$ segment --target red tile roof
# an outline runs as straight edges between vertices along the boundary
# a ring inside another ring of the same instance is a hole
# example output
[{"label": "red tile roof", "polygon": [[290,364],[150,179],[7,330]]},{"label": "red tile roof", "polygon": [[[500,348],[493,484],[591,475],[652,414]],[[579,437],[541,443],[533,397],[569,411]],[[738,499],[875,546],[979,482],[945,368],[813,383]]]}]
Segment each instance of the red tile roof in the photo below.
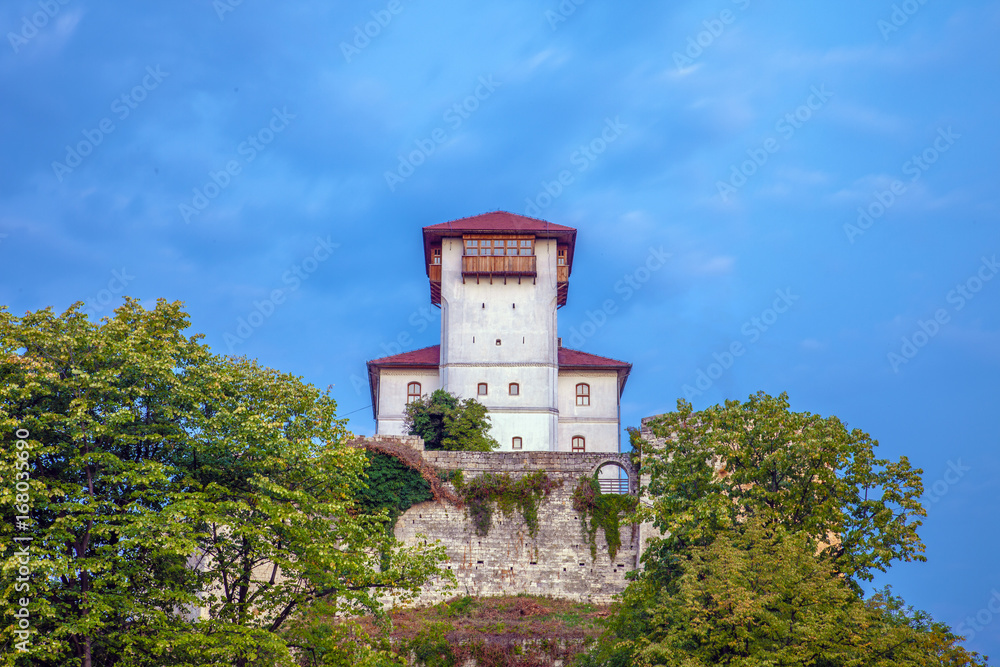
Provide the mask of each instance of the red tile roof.
[{"label": "red tile roof", "polygon": [[[440,345],[434,345],[420,349],[367,361],[374,414],[376,410],[375,404],[377,400],[378,386],[380,379],[380,369],[388,367],[425,368],[438,368],[440,363]],[[619,396],[623,390],[631,369],[631,364],[617,360],[567,348],[558,348],[558,359],[560,368],[573,369],[601,369],[617,371]]]},{"label": "red tile roof", "polygon": [[438,367],[440,356],[440,345],[435,345],[424,348],[382,358],[372,360],[368,362],[369,366],[376,366],[380,367],[389,366],[403,366],[410,367],[419,366]]},{"label": "red tile roof", "polygon": [[631,364],[629,363],[580,351],[567,348],[559,348],[558,353],[558,358],[560,367],[593,367],[616,368],[631,368]]},{"label": "red tile roof", "polygon": [[542,239],[556,239],[558,245],[564,245],[568,248],[567,263],[571,272],[574,253],[577,230],[574,228],[504,211],[491,212],[428,226],[422,228],[425,256],[425,265],[429,276],[429,265],[431,261],[431,246],[440,245],[442,238],[459,237],[466,234],[508,232],[513,233],[530,234]]},{"label": "red tile roof", "polygon": [[[440,362],[440,344],[427,347],[399,354],[375,359],[367,362],[374,366],[426,366],[437,367]],[[568,348],[558,348],[558,358],[560,367],[564,366],[578,368],[631,368],[629,363]]]},{"label": "red tile roof", "polygon": [[496,211],[424,227],[423,230],[433,232],[450,231],[471,233],[482,232],[509,231],[540,234],[549,233],[561,233],[576,232],[574,228],[556,224],[543,220],[519,215],[504,211]]}]

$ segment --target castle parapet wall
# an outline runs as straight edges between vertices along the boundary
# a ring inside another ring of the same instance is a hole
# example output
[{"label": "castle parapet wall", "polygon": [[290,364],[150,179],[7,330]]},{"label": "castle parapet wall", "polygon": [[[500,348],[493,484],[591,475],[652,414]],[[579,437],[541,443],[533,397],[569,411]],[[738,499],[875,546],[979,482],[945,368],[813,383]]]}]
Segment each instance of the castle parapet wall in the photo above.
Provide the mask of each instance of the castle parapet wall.
[{"label": "castle parapet wall", "polygon": [[534,539],[520,514],[505,516],[496,510],[488,535],[478,536],[465,510],[446,503],[429,502],[413,506],[398,519],[395,532],[398,539],[412,545],[439,540],[446,549],[449,559],[443,566],[456,574],[457,589],[445,591],[438,585],[428,586],[414,604],[432,604],[458,595],[487,596],[530,594],[606,605],[627,586],[626,573],[637,567],[639,538],[628,523],[620,527],[621,547],[612,561],[602,529],[598,529],[596,537],[596,559],[592,557],[589,539],[584,533],[580,514],[573,509],[572,494],[580,478],[592,475],[608,464],[620,466],[628,474],[631,493],[637,492],[638,478],[628,454],[611,453],[527,452],[478,453],[474,452],[423,451],[424,461],[441,470],[461,470],[466,482],[484,473],[509,474],[514,478],[541,470],[562,485],[542,501],[538,514],[539,529]]}]

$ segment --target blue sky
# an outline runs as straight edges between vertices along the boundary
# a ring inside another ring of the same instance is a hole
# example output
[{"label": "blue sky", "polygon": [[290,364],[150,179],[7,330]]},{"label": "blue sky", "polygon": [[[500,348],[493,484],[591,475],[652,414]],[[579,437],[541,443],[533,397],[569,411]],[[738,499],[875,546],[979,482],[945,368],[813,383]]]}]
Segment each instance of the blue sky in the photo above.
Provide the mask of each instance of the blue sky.
[{"label": "blue sky", "polygon": [[[372,432],[364,360],[439,342],[439,325],[422,265],[420,227],[502,208],[580,229],[568,303],[560,312],[560,333],[577,347],[635,364],[622,404],[625,425],[668,410],[684,395],[699,409],[760,390],[789,393],[793,409],[838,417],[878,438],[883,457],[907,456],[925,471],[929,515],[922,531],[929,563],[900,565],[880,580],[945,623],[965,625],[973,649],[1000,655],[998,572],[1000,300],[997,174],[1000,2],[851,0],[833,4],[736,1],[615,4],[576,0],[540,2],[249,2],[95,3],[84,0],[12,0],[0,6],[0,301],[16,313],[83,300],[95,316],[107,315],[124,295],[185,301],[193,326],[217,352],[245,354],[332,390],[356,433]],[[645,269],[652,252],[671,255],[656,271]],[[266,303],[280,288],[282,303]]]}]

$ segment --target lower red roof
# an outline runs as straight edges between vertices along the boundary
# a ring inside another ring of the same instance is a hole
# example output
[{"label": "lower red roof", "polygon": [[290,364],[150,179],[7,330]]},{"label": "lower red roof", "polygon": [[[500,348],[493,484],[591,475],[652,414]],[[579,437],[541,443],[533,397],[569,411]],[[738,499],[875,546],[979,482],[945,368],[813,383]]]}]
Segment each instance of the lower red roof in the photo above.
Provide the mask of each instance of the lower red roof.
[{"label": "lower red roof", "polygon": [[[372,366],[383,367],[393,366],[414,367],[437,367],[440,363],[440,344],[399,354],[372,360],[367,363]],[[631,368],[631,364],[617,360],[567,348],[559,348],[558,353],[559,367],[624,369]]]},{"label": "lower red roof", "polygon": [[[369,380],[372,397],[372,405],[373,415],[377,418],[377,400],[380,369],[389,367],[438,369],[440,364],[440,344],[368,361]],[[567,369],[595,369],[616,370],[618,378],[618,391],[620,397],[631,368],[631,364],[617,360],[567,348],[560,347],[558,351],[559,367]]]}]

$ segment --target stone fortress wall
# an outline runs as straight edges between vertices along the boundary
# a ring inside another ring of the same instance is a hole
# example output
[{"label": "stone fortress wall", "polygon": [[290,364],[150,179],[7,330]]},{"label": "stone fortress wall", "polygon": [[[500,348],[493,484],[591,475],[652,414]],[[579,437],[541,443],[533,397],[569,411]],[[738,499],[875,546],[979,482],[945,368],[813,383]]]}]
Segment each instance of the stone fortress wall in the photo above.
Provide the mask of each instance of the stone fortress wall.
[{"label": "stone fortress wall", "polygon": [[440,585],[429,585],[413,604],[418,605],[432,604],[458,595],[489,596],[528,594],[606,605],[627,586],[626,573],[638,567],[640,554],[640,529],[624,523],[621,528],[621,547],[612,562],[602,528],[596,536],[597,558],[592,558],[589,539],[583,532],[580,515],[572,508],[572,494],[581,477],[592,475],[607,464],[618,465],[628,473],[630,493],[637,493],[639,479],[627,453],[581,453],[538,451],[482,453],[474,452],[423,451],[423,441],[415,436],[376,436],[373,440],[403,444],[421,451],[425,462],[441,470],[462,470],[466,482],[483,473],[508,473],[515,477],[544,470],[551,479],[563,482],[539,505],[539,531],[534,539],[519,512],[510,517],[494,511],[492,527],[486,536],[478,536],[464,509],[445,503],[428,502],[413,506],[398,519],[395,530],[396,538],[409,545],[440,540],[450,559],[443,566],[455,573],[457,588],[443,591]]}]

